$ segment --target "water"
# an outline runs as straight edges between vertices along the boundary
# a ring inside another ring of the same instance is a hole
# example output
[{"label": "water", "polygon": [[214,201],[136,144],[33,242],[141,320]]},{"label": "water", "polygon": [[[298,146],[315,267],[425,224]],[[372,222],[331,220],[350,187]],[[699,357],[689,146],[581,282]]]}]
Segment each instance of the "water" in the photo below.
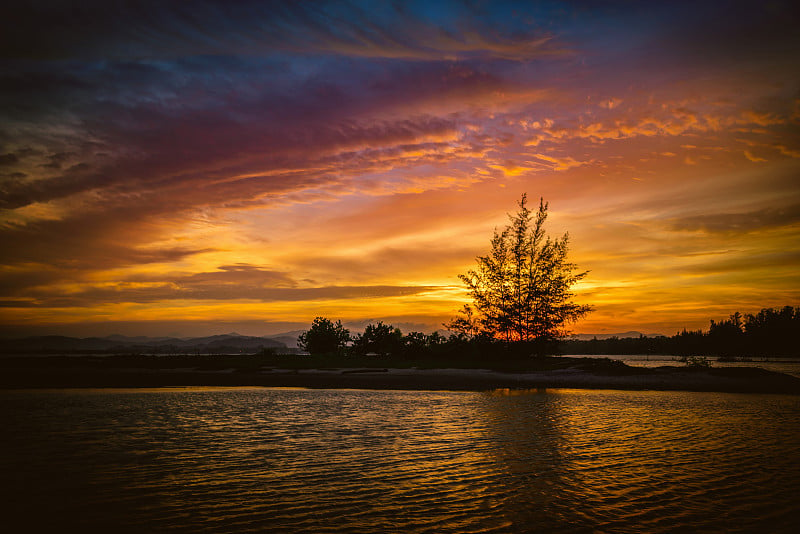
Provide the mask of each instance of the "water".
[{"label": "water", "polygon": [[800,397],[779,395],[563,390],[540,392],[431,392],[241,388],[197,389],[14,391],[0,392],[0,415],[6,431],[0,446],[3,481],[0,509],[7,531],[230,532],[681,532],[689,531],[794,532],[800,487]]}]

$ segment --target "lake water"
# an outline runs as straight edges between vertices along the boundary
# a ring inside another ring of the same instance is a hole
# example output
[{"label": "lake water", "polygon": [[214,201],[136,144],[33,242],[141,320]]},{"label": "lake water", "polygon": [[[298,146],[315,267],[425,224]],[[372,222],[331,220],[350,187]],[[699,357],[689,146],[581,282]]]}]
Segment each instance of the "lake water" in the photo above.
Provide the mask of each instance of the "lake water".
[{"label": "lake water", "polygon": [[0,508],[5,531],[214,532],[794,532],[800,505],[800,396],[574,390],[471,392],[434,392],[241,388],[203,389],[0,391],[3,432],[0,460],[3,478]]}]

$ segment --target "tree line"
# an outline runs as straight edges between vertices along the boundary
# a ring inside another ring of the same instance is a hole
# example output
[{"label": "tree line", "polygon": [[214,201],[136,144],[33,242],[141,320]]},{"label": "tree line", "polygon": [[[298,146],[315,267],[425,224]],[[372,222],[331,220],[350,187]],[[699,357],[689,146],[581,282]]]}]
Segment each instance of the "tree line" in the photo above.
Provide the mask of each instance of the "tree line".
[{"label": "tree line", "polygon": [[800,356],[800,346],[796,340],[800,331],[800,308],[785,306],[781,308],[765,308],[754,314],[743,314],[737,311],[726,319],[718,322],[711,319],[708,330],[683,330],[672,336],[641,336],[637,338],[617,338],[582,340],[563,340],[559,345],[560,352],[567,354],[657,354],[688,356],[716,356],[723,359],[778,356],[787,357]]},{"label": "tree line", "polygon": [[723,321],[710,320],[709,330],[683,330],[672,336],[647,336],[583,340],[565,339],[549,342],[545,347],[537,340],[506,341],[488,336],[453,333],[448,334],[413,332],[403,334],[400,329],[380,321],[367,325],[363,333],[352,335],[340,322],[321,317],[316,318],[309,329],[298,338],[298,347],[314,355],[334,355],[397,357],[404,359],[468,359],[479,360],[488,358],[519,359],[544,353],[556,354],[611,355],[642,354],[689,356],[715,356],[722,359],[731,359],[753,357],[800,357],[800,346],[797,342],[797,334],[800,330],[800,307],[785,306],[781,308],[765,308],[754,314],[733,313]]},{"label": "tree line", "polygon": [[524,340],[508,341],[485,335],[469,335],[459,332],[449,332],[445,335],[435,332],[428,334],[416,331],[404,334],[400,329],[381,321],[367,325],[363,333],[352,334],[339,320],[334,321],[323,317],[316,317],[309,329],[298,336],[298,348],[316,356],[379,357],[418,361],[431,360],[452,360],[461,362],[516,361],[558,352],[557,342],[551,340],[545,346],[541,340]]}]

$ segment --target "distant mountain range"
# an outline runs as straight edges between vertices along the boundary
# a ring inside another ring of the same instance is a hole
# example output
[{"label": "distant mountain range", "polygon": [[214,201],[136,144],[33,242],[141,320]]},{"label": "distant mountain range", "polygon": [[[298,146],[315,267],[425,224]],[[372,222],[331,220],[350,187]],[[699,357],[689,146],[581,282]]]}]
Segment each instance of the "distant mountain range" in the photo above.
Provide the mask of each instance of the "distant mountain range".
[{"label": "distant mountain range", "polygon": [[606,334],[574,334],[567,337],[570,340],[591,340],[595,338],[599,340],[615,337],[622,339],[623,338],[638,338],[643,335],[646,337],[655,337],[663,335],[661,334],[643,334],[637,331],[627,331],[629,332]]},{"label": "distant mountain range", "polygon": [[[11,339],[0,339],[0,354],[90,354],[94,353],[107,354],[133,353],[144,354],[197,354],[254,353],[264,349],[276,349],[280,351],[296,352],[297,336],[303,331],[293,331],[264,337],[240,335],[234,332],[226,334],[192,338],[111,335],[103,337],[78,338],[62,336],[41,336]],[[607,339],[612,337],[623,338],[638,338],[642,334],[636,330],[612,334],[573,334],[566,339],[575,340]],[[647,337],[654,337],[660,334],[646,334]]]},{"label": "distant mountain range", "polygon": [[[661,336],[664,334],[652,333],[644,334],[638,331],[628,331],[619,333],[590,334],[574,334],[567,337],[568,340],[591,340],[595,338],[600,340],[615,337],[622,339],[625,338],[638,338],[643,335],[648,338]],[[305,330],[297,330],[269,336],[269,338],[283,343],[290,348],[297,348],[297,338]],[[454,332],[446,330],[438,330],[437,332],[446,337]],[[364,330],[351,329],[351,334],[359,333]]]},{"label": "distant mountain range", "polygon": [[268,337],[245,336],[235,333],[204,337],[190,338],[156,337],[112,335],[104,337],[77,338],[61,336],[42,336],[0,340],[0,353],[12,354],[95,353],[143,353],[150,354],[195,353],[209,354],[218,353],[256,352],[262,349],[286,349],[290,341],[293,345],[296,338],[286,337],[284,343],[281,336],[277,339]]}]

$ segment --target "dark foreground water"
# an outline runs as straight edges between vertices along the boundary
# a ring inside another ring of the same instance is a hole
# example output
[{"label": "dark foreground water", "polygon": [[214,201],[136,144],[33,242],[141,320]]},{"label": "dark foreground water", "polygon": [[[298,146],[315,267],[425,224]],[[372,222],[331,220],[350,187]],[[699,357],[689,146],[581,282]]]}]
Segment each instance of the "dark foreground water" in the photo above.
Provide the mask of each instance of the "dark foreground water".
[{"label": "dark foreground water", "polygon": [[35,391],[0,392],[2,424],[2,530],[9,532],[37,531],[336,532],[793,532],[800,506],[800,397],[698,393],[558,390],[490,393],[216,388],[212,389]]}]

